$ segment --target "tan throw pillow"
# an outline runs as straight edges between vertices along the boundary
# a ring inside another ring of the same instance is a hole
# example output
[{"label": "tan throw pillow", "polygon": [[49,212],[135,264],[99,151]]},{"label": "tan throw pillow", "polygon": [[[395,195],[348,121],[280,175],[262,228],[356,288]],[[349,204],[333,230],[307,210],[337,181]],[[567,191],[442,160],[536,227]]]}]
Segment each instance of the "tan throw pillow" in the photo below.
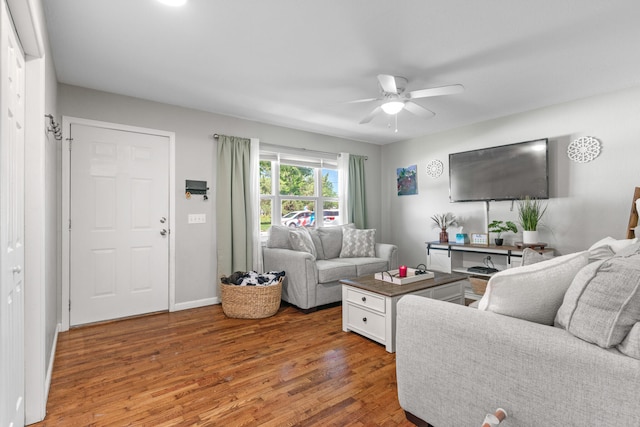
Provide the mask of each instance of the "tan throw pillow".
[{"label": "tan throw pillow", "polygon": [[492,276],[488,283],[486,291],[479,304],[478,309],[505,315],[547,325],[552,325],[558,309],[562,303],[565,292],[570,285],[574,277],[588,262],[588,252],[584,251],[558,257],[526,266],[504,270]]},{"label": "tan throw pillow", "polygon": [[340,258],[363,257],[375,257],[375,229],[364,230],[345,228],[343,231],[343,235],[342,248],[340,254]]}]

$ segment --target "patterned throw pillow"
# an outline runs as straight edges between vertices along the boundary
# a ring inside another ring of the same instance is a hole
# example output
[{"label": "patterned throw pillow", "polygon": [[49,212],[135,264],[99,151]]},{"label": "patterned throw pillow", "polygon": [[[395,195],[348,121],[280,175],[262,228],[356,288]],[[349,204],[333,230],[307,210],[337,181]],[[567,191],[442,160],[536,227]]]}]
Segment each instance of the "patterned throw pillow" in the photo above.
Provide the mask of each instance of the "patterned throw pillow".
[{"label": "patterned throw pillow", "polygon": [[375,229],[371,229],[365,230],[345,228],[343,231],[343,236],[342,247],[340,255],[341,258],[364,257],[375,257]]},{"label": "patterned throw pillow", "polygon": [[306,252],[312,254],[315,260],[317,255],[314,243],[309,232],[306,228],[301,228],[294,230],[290,230],[289,235],[289,241],[293,250],[297,251]]}]

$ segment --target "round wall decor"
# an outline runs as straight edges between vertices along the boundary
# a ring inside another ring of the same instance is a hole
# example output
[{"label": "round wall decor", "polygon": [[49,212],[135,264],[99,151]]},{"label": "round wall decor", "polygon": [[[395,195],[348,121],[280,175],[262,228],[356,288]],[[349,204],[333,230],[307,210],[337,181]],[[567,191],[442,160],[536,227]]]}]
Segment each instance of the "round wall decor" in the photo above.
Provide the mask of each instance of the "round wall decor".
[{"label": "round wall decor", "polygon": [[584,137],[581,137],[571,142],[567,150],[568,157],[575,162],[580,163],[585,163],[593,160],[600,154],[600,142],[595,138],[588,136]]},{"label": "round wall decor", "polygon": [[443,163],[439,160],[435,159],[437,160],[432,160],[428,163],[426,167],[427,175],[431,177],[432,178],[438,178],[443,172]]}]

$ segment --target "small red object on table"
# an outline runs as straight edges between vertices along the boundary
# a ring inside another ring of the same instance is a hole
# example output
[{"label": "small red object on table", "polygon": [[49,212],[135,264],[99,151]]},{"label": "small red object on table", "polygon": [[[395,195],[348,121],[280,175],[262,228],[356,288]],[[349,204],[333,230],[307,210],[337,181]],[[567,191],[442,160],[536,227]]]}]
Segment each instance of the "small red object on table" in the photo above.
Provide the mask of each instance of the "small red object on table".
[{"label": "small red object on table", "polygon": [[407,267],[406,265],[403,265],[399,266],[399,277],[403,278],[406,277],[407,277]]}]

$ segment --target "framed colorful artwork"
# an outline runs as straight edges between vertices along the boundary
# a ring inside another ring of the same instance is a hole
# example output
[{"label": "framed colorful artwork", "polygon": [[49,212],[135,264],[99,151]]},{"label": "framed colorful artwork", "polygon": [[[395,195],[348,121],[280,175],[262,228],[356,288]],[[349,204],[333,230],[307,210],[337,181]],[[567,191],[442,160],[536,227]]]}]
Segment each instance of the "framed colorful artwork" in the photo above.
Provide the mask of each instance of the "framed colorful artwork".
[{"label": "framed colorful artwork", "polygon": [[400,195],[414,195],[418,193],[417,186],[417,165],[413,165],[406,168],[397,168],[397,193],[400,197]]}]

